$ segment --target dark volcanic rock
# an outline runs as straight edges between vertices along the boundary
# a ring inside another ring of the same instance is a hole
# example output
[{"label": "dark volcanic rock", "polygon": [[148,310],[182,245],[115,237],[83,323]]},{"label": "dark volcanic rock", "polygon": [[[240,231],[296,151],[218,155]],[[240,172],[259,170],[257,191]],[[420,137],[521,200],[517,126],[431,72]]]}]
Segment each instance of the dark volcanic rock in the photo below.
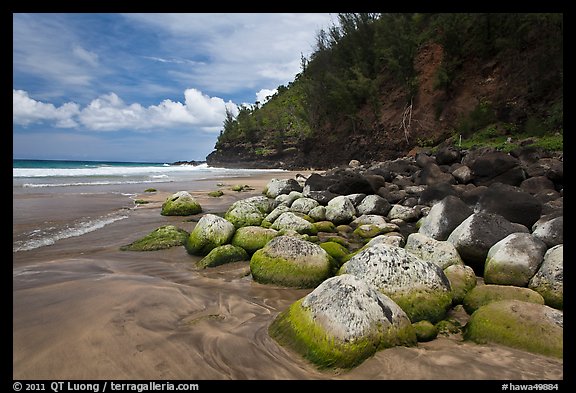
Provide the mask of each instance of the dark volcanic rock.
[{"label": "dark volcanic rock", "polygon": [[476,212],[484,212],[498,214],[502,216],[511,222],[519,223],[527,227],[531,227],[540,217],[542,210],[542,203],[534,197],[520,188],[500,183],[494,183],[488,187],[486,191],[479,199],[475,209]]},{"label": "dark volcanic rock", "polygon": [[506,184],[517,186],[526,178],[524,171],[521,167],[519,161],[515,158],[507,154],[500,152],[492,152],[481,156],[475,159],[468,165],[472,171],[474,177],[472,182],[477,185],[489,185],[495,182],[500,182]]}]

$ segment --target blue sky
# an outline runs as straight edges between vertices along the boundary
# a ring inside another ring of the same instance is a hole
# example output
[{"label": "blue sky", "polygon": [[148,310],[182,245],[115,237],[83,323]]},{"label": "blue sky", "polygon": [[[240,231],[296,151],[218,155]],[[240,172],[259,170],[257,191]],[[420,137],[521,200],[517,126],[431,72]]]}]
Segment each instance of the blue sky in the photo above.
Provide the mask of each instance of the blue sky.
[{"label": "blue sky", "polygon": [[212,151],[223,122],[226,108],[234,111],[240,104],[252,104],[270,94],[280,85],[289,83],[300,70],[301,55],[308,57],[313,49],[317,31],[330,26],[335,17],[329,14],[232,13],[224,14],[179,13],[113,14],[52,14],[48,13],[28,14],[14,13],[13,18],[13,158],[171,162],[181,160],[202,160]]}]

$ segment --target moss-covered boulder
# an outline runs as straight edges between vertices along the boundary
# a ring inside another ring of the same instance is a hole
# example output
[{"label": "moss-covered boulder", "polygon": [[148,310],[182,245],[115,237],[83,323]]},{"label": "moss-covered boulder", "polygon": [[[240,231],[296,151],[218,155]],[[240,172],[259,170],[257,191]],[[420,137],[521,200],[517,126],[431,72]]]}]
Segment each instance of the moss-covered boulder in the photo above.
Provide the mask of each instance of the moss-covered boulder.
[{"label": "moss-covered boulder", "polygon": [[328,221],[320,221],[313,223],[314,227],[315,227],[317,232],[323,232],[332,233],[336,232],[336,228],[334,224],[332,222]]},{"label": "moss-covered boulder", "polygon": [[344,246],[341,244],[334,241],[330,241],[319,244],[321,248],[322,248],[331,256],[337,260],[340,261],[346,256],[349,254],[349,250]]},{"label": "moss-covered boulder", "polygon": [[402,248],[381,243],[378,243],[359,252],[341,267],[338,274],[349,273],[363,279],[396,302],[406,313],[412,322],[417,322],[421,320],[428,320],[434,323],[442,319],[445,315],[452,303],[452,294],[449,281],[440,267],[433,263],[421,260]]},{"label": "moss-covered boulder", "polygon": [[535,353],[562,358],[563,354],[563,312],[545,305],[525,302],[518,300],[502,300],[487,304],[479,308],[473,313],[464,330],[464,338],[481,344],[494,343]]},{"label": "moss-covered boulder", "polygon": [[463,301],[468,292],[474,288],[477,284],[477,278],[472,268],[465,265],[450,265],[443,271],[449,280],[452,291],[453,301],[453,305],[462,304]]},{"label": "moss-covered boulder", "polygon": [[220,246],[213,249],[202,259],[196,264],[200,268],[214,267],[228,263],[246,260],[248,260],[248,254],[243,248],[235,246],[231,244],[225,244],[227,245]]},{"label": "moss-covered boulder", "polygon": [[235,231],[234,225],[225,219],[221,217],[211,214],[205,214],[198,222],[189,236],[185,245],[188,253],[192,255],[206,255],[213,249],[219,246],[229,243],[233,236]]},{"label": "moss-covered boulder", "polygon": [[539,293],[544,299],[547,305],[559,309],[563,309],[563,245],[558,245],[549,249],[544,256],[544,260],[538,271],[529,282],[529,287]]},{"label": "moss-covered boulder", "polygon": [[255,252],[252,257],[250,263],[251,272],[255,281],[265,284],[273,284],[290,287],[307,288],[313,288],[330,276],[332,264],[330,255],[318,245],[292,236],[278,236],[267,243],[265,247]]},{"label": "moss-covered boulder", "polygon": [[463,300],[463,304],[465,311],[470,315],[480,307],[495,301],[504,300],[518,300],[538,304],[545,304],[543,297],[538,293],[528,288],[522,287],[489,284],[487,285],[479,285],[470,290]]},{"label": "moss-covered boulder", "polygon": [[168,197],[162,205],[161,210],[161,215],[168,216],[184,216],[197,214],[202,212],[201,205],[186,191],[180,191]]},{"label": "moss-covered boulder", "polygon": [[274,320],[269,329],[269,334],[282,345],[289,347],[297,352],[320,368],[351,368],[358,365],[379,350],[395,346],[404,345],[408,346],[416,344],[416,335],[408,317],[391,299],[375,290],[362,280],[350,275],[345,274],[340,276],[327,279],[308,295],[294,303]]},{"label": "moss-covered boulder", "polygon": [[491,284],[511,285],[520,286],[527,286],[531,278],[535,275],[543,261],[543,258],[547,248],[544,242],[528,233],[514,233],[509,235],[495,244],[489,249],[484,269],[484,283]]},{"label": "moss-covered boulder", "polygon": [[425,342],[430,341],[436,338],[438,334],[438,331],[435,325],[428,321],[424,320],[412,324],[413,327],[416,334],[417,342]]},{"label": "moss-covered boulder", "polygon": [[275,201],[263,196],[257,196],[240,200],[233,203],[224,215],[224,218],[233,224],[237,228],[245,226],[259,226],[267,215],[271,212]]},{"label": "moss-covered boulder", "polygon": [[190,234],[186,231],[173,225],[165,225],[156,229],[144,237],[120,248],[122,251],[152,251],[170,248],[171,247],[184,245],[189,235]]},{"label": "moss-covered boulder", "polygon": [[399,227],[395,224],[391,223],[386,223],[384,224],[367,224],[359,225],[353,232],[354,234],[359,236],[363,238],[373,238],[379,235],[381,235],[386,233],[398,231]]},{"label": "moss-covered boulder", "polygon": [[279,235],[278,231],[257,226],[245,226],[237,229],[231,241],[231,244],[243,248],[247,253],[252,254],[266,245],[272,239]]}]

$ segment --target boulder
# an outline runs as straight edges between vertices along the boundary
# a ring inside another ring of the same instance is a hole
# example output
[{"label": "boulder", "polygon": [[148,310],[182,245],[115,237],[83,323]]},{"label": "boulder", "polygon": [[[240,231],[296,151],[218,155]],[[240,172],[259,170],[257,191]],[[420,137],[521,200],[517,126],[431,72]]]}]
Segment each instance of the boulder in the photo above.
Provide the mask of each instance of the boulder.
[{"label": "boulder", "polygon": [[497,285],[488,284],[484,285],[478,285],[471,289],[463,299],[463,307],[468,314],[471,314],[481,307],[492,302],[503,300],[508,300],[512,299],[530,303],[543,304],[545,303],[543,297],[535,291],[528,288],[504,285]]},{"label": "boulder", "polygon": [[309,211],[308,216],[311,218],[315,221],[322,221],[326,220],[326,207],[321,205],[314,208]]},{"label": "boulder", "polygon": [[415,209],[397,204],[393,204],[386,217],[390,220],[394,220],[397,219],[401,220],[405,222],[417,221],[419,217],[418,213]]},{"label": "boulder", "polygon": [[303,197],[303,193],[296,191],[292,191],[288,194],[281,194],[276,197],[275,200],[278,206],[278,207],[283,205],[284,206],[290,207],[294,201],[298,199]]},{"label": "boulder", "polygon": [[468,166],[464,165],[459,167],[452,172],[452,176],[456,179],[457,183],[463,184],[467,184],[472,180],[473,176],[472,171]]},{"label": "boulder", "polygon": [[474,288],[477,284],[477,278],[472,268],[465,265],[454,264],[447,267],[444,271],[445,274],[449,280],[452,291],[453,301],[452,305],[462,304],[464,299],[468,292]]},{"label": "boulder", "polygon": [[351,201],[355,208],[356,207],[362,202],[362,201],[366,196],[366,194],[362,193],[358,193],[354,194],[349,194],[345,196]]},{"label": "boulder", "polygon": [[316,244],[290,236],[278,236],[268,242],[266,246],[254,253],[250,262],[250,269],[254,280],[260,283],[302,288],[313,288],[330,276],[331,272],[331,258],[328,253]]},{"label": "boulder", "polygon": [[463,262],[453,244],[446,241],[439,241],[425,235],[418,233],[413,233],[408,236],[404,249],[408,251],[424,261],[428,261],[436,264],[443,270],[452,265],[463,265]]},{"label": "boulder", "polygon": [[285,230],[293,230],[301,234],[305,234],[314,235],[318,233],[314,225],[308,221],[292,212],[285,212],[280,215],[274,222],[270,228],[278,231]]},{"label": "boulder", "polygon": [[223,217],[232,223],[237,228],[245,226],[259,226],[262,222],[273,209],[274,202],[275,201],[263,196],[258,196],[236,201],[232,204]]},{"label": "boulder", "polygon": [[308,214],[312,209],[318,207],[320,203],[313,199],[305,197],[301,197],[303,198],[296,199],[292,204],[289,209],[294,212],[300,212],[298,213]]},{"label": "boulder", "polygon": [[213,249],[219,246],[229,243],[232,238],[235,231],[234,225],[225,219],[221,217],[211,214],[205,214],[198,222],[190,234],[185,246],[188,253],[192,255],[206,255]]},{"label": "boulder", "polygon": [[215,267],[224,264],[233,262],[242,261],[248,260],[248,254],[243,248],[235,246],[231,244],[225,244],[227,245],[220,246],[213,249],[203,258],[196,263],[199,268]]},{"label": "boulder", "polygon": [[168,216],[184,216],[197,214],[202,212],[202,209],[200,205],[192,195],[186,191],[180,191],[173,194],[167,198],[162,205],[161,210],[161,215]]},{"label": "boulder", "polygon": [[245,226],[237,229],[231,240],[232,245],[243,248],[247,253],[252,254],[259,249],[263,248],[270,240],[279,235],[278,231],[257,226]]},{"label": "boulder", "polygon": [[350,170],[337,170],[330,176],[337,181],[333,184],[328,186],[327,191],[340,195],[345,195],[358,193],[371,194],[375,193],[369,181],[360,174]]},{"label": "boulder", "polygon": [[563,243],[563,215],[558,217],[544,221],[539,221],[534,224],[533,229],[532,235],[545,243],[547,247],[552,247]]},{"label": "boulder", "polygon": [[557,309],[563,309],[563,245],[558,245],[549,249],[545,254],[543,262],[538,271],[531,279],[528,286],[532,289],[540,294],[544,299],[546,304]]},{"label": "boulder", "polygon": [[526,171],[529,177],[545,176],[556,184],[562,184],[563,180],[563,162],[557,159],[553,158],[541,158],[536,162],[532,164],[527,166]]},{"label": "boulder", "polygon": [[536,273],[542,262],[545,253],[547,249],[545,243],[528,233],[512,233],[492,246],[488,252],[484,270],[484,283],[489,284],[514,285],[522,287],[527,286],[529,281]]},{"label": "boulder", "polygon": [[531,177],[525,180],[520,184],[520,188],[526,192],[530,193],[530,194],[534,195],[543,191],[555,190],[554,183],[550,179],[545,176],[534,176],[536,177]]},{"label": "boulder", "polygon": [[445,198],[449,196],[457,196],[457,192],[454,186],[450,184],[446,183],[439,183],[427,187],[419,196],[418,200],[418,204],[432,206]]},{"label": "boulder", "polygon": [[439,165],[449,165],[461,161],[461,152],[457,149],[453,147],[441,147],[436,153],[436,163]]},{"label": "boulder", "polygon": [[489,249],[495,244],[510,234],[523,231],[528,234],[528,229],[511,223],[500,215],[488,213],[474,213],[467,218],[451,232],[447,240],[454,245],[465,264],[471,266],[479,277],[484,275],[484,266]]},{"label": "boulder", "polygon": [[352,221],[356,213],[356,210],[351,201],[345,196],[338,196],[328,202],[326,209],[326,219],[333,222],[335,225],[342,224],[346,224]]},{"label": "boulder", "polygon": [[448,196],[432,206],[427,216],[423,220],[417,232],[437,240],[447,240],[452,231],[474,212],[463,202],[459,198],[452,196]]},{"label": "boulder", "polygon": [[483,185],[488,186],[493,183],[498,182],[515,186],[519,186],[526,177],[518,159],[515,158],[508,154],[501,152],[491,152],[478,156],[469,163],[462,163],[469,166],[473,174],[473,178],[472,182],[476,185]]},{"label": "boulder", "polygon": [[391,208],[390,204],[387,200],[380,196],[375,194],[366,196],[357,206],[356,209],[359,215],[368,215],[372,214],[384,216],[387,215]]},{"label": "boulder", "polygon": [[417,184],[424,184],[430,186],[444,183],[447,184],[455,184],[456,182],[455,178],[449,173],[444,172],[439,166],[434,163],[429,163],[423,167],[418,176],[415,182]]},{"label": "boulder", "polygon": [[532,195],[524,191],[520,188],[500,183],[492,183],[479,199],[474,210],[477,214],[478,212],[499,214],[510,222],[519,223],[529,228],[540,218],[542,210],[542,203]]},{"label": "boulder", "polygon": [[448,280],[441,268],[437,265],[420,259],[402,248],[379,243],[360,251],[340,268],[339,274],[353,274],[372,285],[395,301],[406,313],[412,322],[423,320],[428,320],[434,323],[442,319],[445,315],[452,301],[451,288]]},{"label": "boulder", "polygon": [[119,248],[123,251],[152,251],[166,249],[175,246],[181,246],[185,244],[187,239],[188,239],[189,233],[183,229],[177,227],[173,225],[166,225],[158,228],[142,238]]},{"label": "boulder", "polygon": [[424,320],[417,322],[412,324],[415,332],[416,336],[418,342],[425,342],[433,340],[437,337],[438,333],[438,329],[431,322]]},{"label": "boulder", "polygon": [[266,187],[266,196],[270,198],[275,198],[281,194],[288,194],[292,191],[302,192],[302,186],[294,179],[271,179],[268,183]]},{"label": "boulder", "polygon": [[262,220],[271,224],[279,217],[284,213],[289,212],[291,211],[289,207],[282,204],[278,206],[273,210]]},{"label": "boulder", "polygon": [[464,338],[481,344],[494,343],[548,356],[563,358],[563,312],[545,305],[529,303],[517,300],[502,300],[485,305],[473,313],[464,330]]},{"label": "boulder", "polygon": [[389,298],[375,290],[360,279],[347,274],[328,279],[306,296],[292,304],[289,308],[278,315],[269,327],[269,334],[282,345],[289,347],[322,369],[329,368],[340,368],[347,369],[358,365],[379,350],[400,345],[409,346],[417,344],[416,336],[410,321],[402,309]]}]

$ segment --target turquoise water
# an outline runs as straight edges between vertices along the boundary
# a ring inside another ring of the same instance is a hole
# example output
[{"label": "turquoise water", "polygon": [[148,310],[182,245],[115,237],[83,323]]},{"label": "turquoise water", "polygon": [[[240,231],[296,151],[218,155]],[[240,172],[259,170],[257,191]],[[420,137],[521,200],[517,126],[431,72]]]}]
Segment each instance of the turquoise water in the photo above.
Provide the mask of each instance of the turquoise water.
[{"label": "turquoise water", "polygon": [[155,163],[133,162],[94,161],[83,161],[61,160],[35,160],[13,159],[13,168],[35,168],[39,169],[43,168],[62,169],[76,169],[87,168],[110,167],[129,167],[166,166],[166,163]]}]

